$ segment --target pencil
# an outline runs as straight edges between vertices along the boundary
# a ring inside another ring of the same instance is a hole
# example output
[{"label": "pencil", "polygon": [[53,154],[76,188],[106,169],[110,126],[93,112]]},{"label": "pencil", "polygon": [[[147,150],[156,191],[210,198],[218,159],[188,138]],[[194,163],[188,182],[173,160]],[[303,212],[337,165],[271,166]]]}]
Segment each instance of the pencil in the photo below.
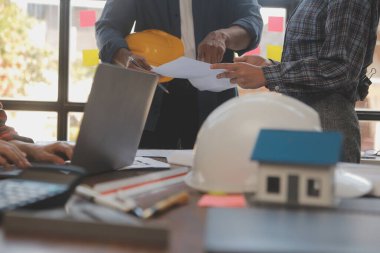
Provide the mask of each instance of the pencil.
[{"label": "pencil", "polygon": [[[127,58],[136,66],[142,69],[144,69],[136,60],[134,57],[130,56]],[[162,84],[158,84],[158,87],[162,89],[165,93],[170,94],[168,90],[168,89],[165,88]]]},{"label": "pencil", "polygon": [[187,203],[189,199],[189,194],[185,191],[176,194],[168,197],[164,199],[159,201],[152,206],[148,208],[144,209],[138,207],[133,210],[134,214],[139,217],[145,219],[147,219],[159,212],[162,212],[176,205],[179,205]]}]

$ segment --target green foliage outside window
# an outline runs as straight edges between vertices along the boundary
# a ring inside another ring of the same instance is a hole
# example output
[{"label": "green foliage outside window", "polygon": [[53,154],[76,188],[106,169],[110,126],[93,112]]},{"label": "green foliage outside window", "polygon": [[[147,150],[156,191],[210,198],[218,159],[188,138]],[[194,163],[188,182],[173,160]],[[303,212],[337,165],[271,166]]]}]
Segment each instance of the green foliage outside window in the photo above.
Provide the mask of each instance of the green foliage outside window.
[{"label": "green foliage outside window", "polygon": [[44,72],[48,69],[56,69],[57,62],[53,60],[53,53],[51,50],[42,48],[35,44],[29,40],[29,35],[31,28],[39,22],[39,21],[29,16],[15,4],[8,0],[0,0],[0,76],[0,96],[5,97],[22,97],[26,96],[26,86],[41,83],[47,84],[48,82],[44,76]]}]

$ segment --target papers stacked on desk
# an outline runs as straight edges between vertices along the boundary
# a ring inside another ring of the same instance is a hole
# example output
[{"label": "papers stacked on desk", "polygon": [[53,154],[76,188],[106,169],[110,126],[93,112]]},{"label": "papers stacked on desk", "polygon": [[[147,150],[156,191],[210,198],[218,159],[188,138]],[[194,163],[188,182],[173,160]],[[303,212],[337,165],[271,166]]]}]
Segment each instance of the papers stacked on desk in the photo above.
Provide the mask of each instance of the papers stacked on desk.
[{"label": "papers stacked on desk", "polygon": [[76,193],[96,203],[97,204],[109,207],[125,212],[131,212],[142,218],[148,218],[152,215],[146,216],[141,216],[141,211],[146,210],[157,204],[158,202],[167,201],[165,205],[176,205],[186,203],[189,195],[185,192],[180,192],[185,190],[184,178],[188,171],[188,168],[177,168],[164,171],[150,173],[140,176],[109,181],[96,184],[92,187],[84,185],[81,185],[76,188]]},{"label": "papers stacked on desk", "polygon": [[154,247],[164,248],[167,247],[169,240],[169,231],[166,227],[158,226],[146,225],[128,214],[90,203],[82,203],[78,200],[70,202],[70,205],[66,207],[66,211],[63,209],[58,209],[39,211],[13,211],[5,214],[3,222],[3,228],[6,234],[16,235],[20,234],[24,235],[41,236],[41,238],[52,237],[91,240],[99,242],[106,242],[150,245]]}]

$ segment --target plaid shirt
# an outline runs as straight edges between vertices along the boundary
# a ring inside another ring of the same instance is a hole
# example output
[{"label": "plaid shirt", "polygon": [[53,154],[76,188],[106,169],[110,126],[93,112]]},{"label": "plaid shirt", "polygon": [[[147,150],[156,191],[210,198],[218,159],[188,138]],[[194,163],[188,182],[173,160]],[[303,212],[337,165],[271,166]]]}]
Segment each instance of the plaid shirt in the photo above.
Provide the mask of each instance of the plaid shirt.
[{"label": "plaid shirt", "polygon": [[371,63],[376,43],[376,35],[379,19],[378,10],[379,0],[303,0],[298,7],[288,22],[282,58],[282,62],[262,69],[267,80],[267,87],[272,90],[300,98],[309,95],[328,92],[340,93],[352,101],[356,101],[358,97],[358,86],[361,79],[365,77],[366,69]]}]

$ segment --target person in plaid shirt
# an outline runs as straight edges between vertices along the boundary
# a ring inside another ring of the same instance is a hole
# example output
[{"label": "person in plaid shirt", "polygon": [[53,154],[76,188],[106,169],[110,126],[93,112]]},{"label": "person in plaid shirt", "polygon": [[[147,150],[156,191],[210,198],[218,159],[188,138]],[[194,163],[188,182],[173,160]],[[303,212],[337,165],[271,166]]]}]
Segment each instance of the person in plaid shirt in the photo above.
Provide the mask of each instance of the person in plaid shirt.
[{"label": "person in plaid shirt", "polygon": [[18,135],[18,133],[13,128],[6,125],[7,117],[6,113],[3,109],[1,102],[0,105],[0,166],[9,167],[13,164],[20,168],[27,168],[31,166],[29,160],[37,162],[47,162],[59,164],[63,164],[65,162],[62,156],[68,157],[66,159],[71,159],[73,148],[71,145],[61,142],[57,142],[46,145],[38,145],[34,144],[32,139]]},{"label": "person in plaid shirt", "polygon": [[229,64],[214,64],[210,68],[226,70],[216,78],[229,78],[232,84],[237,84],[243,88],[257,88],[265,86],[270,90],[294,97],[311,106],[319,113],[323,130],[328,131],[340,131],[344,136],[343,152],[340,160],[348,162],[360,162],[360,133],[358,120],[355,110],[355,101],[364,99],[368,92],[368,86],[372,83],[366,76],[368,66],[372,63],[379,21],[379,0],[302,0],[288,21],[281,62],[276,62],[257,56],[245,56],[235,59],[235,63]]}]

